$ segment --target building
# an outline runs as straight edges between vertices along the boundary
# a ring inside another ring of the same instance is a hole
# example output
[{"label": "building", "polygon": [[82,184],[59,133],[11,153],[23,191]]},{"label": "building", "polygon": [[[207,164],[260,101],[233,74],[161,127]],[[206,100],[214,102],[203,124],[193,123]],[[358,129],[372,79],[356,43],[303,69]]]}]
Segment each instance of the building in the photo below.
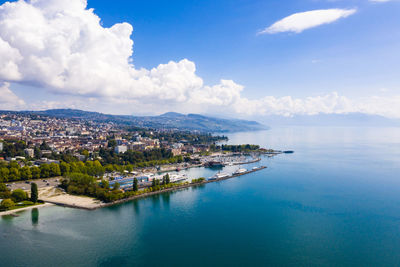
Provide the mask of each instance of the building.
[{"label": "building", "polygon": [[142,142],[134,142],[130,144],[129,147],[130,150],[139,151],[144,150],[146,146],[146,144]]},{"label": "building", "polygon": [[171,151],[173,155],[174,156],[178,156],[182,154],[182,150],[180,149],[174,148],[172,149],[171,150]]},{"label": "building", "polygon": [[119,154],[119,153],[123,153],[127,152],[128,149],[126,145],[120,145],[115,147],[115,152]]},{"label": "building", "polygon": [[0,152],[4,151],[3,150],[3,144],[4,143],[0,142]]},{"label": "building", "polygon": [[34,149],[28,148],[24,150],[24,153],[29,157],[33,158],[34,156]]}]

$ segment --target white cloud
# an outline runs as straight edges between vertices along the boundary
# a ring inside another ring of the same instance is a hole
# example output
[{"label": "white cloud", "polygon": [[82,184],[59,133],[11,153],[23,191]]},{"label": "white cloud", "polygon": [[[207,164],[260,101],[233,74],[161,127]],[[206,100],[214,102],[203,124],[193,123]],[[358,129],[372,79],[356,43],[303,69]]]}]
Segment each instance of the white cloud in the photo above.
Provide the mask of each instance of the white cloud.
[{"label": "white cloud", "polygon": [[203,80],[195,74],[196,68],[194,63],[186,59],[176,62],[171,61],[150,70],[144,69],[136,69],[132,63],[133,43],[131,36],[133,29],[129,23],[118,23],[109,28],[102,27],[99,18],[92,9],[86,9],[86,0],[32,0],[28,2],[21,0],[17,2],[6,3],[0,6],[0,79],[9,82],[22,83],[46,88],[52,92],[75,95],[130,99],[165,100],[180,102],[188,101],[191,94],[207,96],[200,92],[209,90],[203,84]]},{"label": "white cloud", "polygon": [[[21,0],[15,2],[7,2],[0,6],[0,92],[0,109],[35,109],[69,107],[123,114],[138,113],[153,113],[169,111],[205,113],[241,114],[245,115],[262,114],[277,114],[289,116],[295,114],[335,113],[360,112],[396,117],[400,117],[400,96],[388,98],[374,97],[352,100],[334,93],[322,96],[299,99],[288,96],[279,98],[271,96],[253,100],[242,96],[243,86],[229,80],[221,80],[217,85],[205,85],[201,77],[197,76],[195,63],[185,59],[178,62],[171,61],[151,69],[136,68],[133,64],[133,42],[131,38],[133,27],[127,23],[116,24],[109,28],[103,27],[92,9],[87,9],[85,0],[32,0],[28,2]],[[29,101],[28,106],[9,89],[9,83],[26,84],[38,88],[44,88],[53,93],[51,100],[47,99],[37,102]],[[302,18],[290,28],[285,22],[285,30],[298,31],[323,23],[327,23],[355,12],[355,10],[340,10],[326,13],[322,11],[322,15],[312,15],[311,21],[305,22]],[[278,29],[279,24],[273,28]]]},{"label": "white cloud", "polygon": [[371,2],[381,3],[386,2],[393,1],[391,0],[368,0]]},{"label": "white cloud", "polygon": [[326,9],[324,10],[316,10],[298,13],[293,14],[278,21],[273,24],[269,27],[259,32],[258,34],[273,34],[283,32],[289,32],[300,33],[305,30],[325,24],[333,23],[341,18],[345,18],[353,14],[358,10],[354,9]]},{"label": "white cloud", "polygon": [[241,97],[235,105],[234,104],[236,112],[250,115],[254,114],[267,115],[274,115],[291,116],[296,114],[309,115],[313,115],[321,113],[333,114],[342,114],[358,112],[359,113],[371,114],[394,118],[400,118],[400,96],[383,97],[379,96],[374,96],[352,99],[342,96],[335,92],[332,93],[322,96],[309,97],[305,98],[293,98],[289,96],[278,98],[272,96],[268,96],[257,100],[249,100]]},{"label": "white cloud", "polygon": [[13,93],[9,88],[10,84],[8,83],[0,83],[0,109],[5,109],[5,110],[21,108],[25,105],[25,102]]}]

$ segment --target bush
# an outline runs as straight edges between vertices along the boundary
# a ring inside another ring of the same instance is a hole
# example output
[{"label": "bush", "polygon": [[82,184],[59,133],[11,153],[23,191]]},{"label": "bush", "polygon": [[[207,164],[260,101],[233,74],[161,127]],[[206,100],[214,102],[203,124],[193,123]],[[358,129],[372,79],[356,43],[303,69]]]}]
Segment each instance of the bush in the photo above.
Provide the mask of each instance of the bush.
[{"label": "bush", "polygon": [[21,189],[17,189],[13,191],[11,195],[12,199],[16,202],[18,202],[23,201],[28,199],[28,196],[26,192]]},{"label": "bush", "polygon": [[4,211],[7,210],[12,209],[10,208],[14,207],[15,203],[10,199],[5,199],[1,202],[0,206],[0,210]]}]

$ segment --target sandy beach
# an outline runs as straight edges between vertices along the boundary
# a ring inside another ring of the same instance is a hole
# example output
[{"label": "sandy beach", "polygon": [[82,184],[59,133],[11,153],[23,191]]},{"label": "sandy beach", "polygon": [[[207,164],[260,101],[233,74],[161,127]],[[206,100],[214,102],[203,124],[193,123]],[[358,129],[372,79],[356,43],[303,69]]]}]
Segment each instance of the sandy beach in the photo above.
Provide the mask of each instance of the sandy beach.
[{"label": "sandy beach", "polygon": [[77,196],[68,194],[58,188],[51,187],[47,187],[39,191],[39,197],[42,201],[62,206],[72,207],[84,209],[94,209],[98,208],[102,206],[102,202],[93,198],[84,196]]}]

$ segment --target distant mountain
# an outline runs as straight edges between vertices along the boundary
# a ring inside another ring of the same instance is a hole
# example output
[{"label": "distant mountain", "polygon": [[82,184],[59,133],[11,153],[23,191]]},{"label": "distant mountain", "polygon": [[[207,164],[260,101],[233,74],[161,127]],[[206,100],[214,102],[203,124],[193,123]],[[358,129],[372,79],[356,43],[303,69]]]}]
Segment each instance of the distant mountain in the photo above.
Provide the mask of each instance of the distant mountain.
[{"label": "distant mountain", "polygon": [[141,127],[161,129],[174,129],[194,131],[195,130],[203,132],[232,132],[245,131],[264,130],[269,128],[255,121],[251,121],[235,119],[224,119],[205,116],[197,114],[189,114],[187,115],[173,112],[169,112],[158,116],[140,116],[118,115],[112,115],[95,112],[91,112],[72,109],[51,109],[53,110],[37,111],[24,111],[34,114],[44,115],[61,118],[69,118],[82,119],[103,122],[113,122],[126,125]]},{"label": "distant mountain", "polygon": [[349,113],[347,114],[328,114],[306,115],[296,115],[291,117],[275,116],[269,116],[265,117],[261,120],[263,123],[267,123],[272,126],[324,126],[359,127],[363,126],[378,127],[400,127],[400,119],[392,119],[377,115],[372,115],[361,113]]}]

